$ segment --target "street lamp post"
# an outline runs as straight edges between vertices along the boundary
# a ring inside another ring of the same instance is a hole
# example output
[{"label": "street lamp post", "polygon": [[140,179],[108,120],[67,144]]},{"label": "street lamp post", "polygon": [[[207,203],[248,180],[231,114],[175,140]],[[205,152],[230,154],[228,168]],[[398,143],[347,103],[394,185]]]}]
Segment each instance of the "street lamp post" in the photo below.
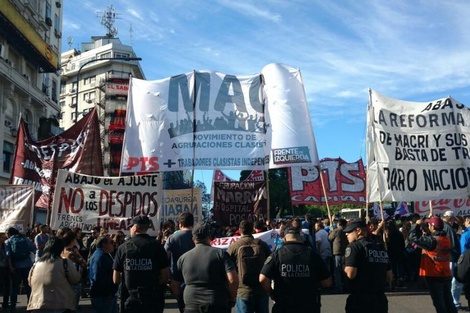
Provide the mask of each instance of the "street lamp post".
[{"label": "street lamp post", "polygon": [[79,89],[80,73],[82,69],[82,68],[91,63],[99,61],[110,60],[134,61],[141,61],[142,59],[143,58],[126,57],[122,58],[114,57],[103,57],[105,58],[93,59],[88,61],[82,64],[79,69],[77,73],[76,82],[76,90],[75,95],[76,99],[75,112],[75,118],[74,122],[76,123],[78,120],[78,109],[79,93]]}]

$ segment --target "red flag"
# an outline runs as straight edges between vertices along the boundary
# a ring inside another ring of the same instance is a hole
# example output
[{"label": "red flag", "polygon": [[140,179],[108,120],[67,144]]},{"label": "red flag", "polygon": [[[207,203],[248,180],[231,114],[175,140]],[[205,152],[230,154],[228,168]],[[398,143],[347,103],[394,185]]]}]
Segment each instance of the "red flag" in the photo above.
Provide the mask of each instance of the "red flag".
[{"label": "red flag", "polygon": [[51,207],[58,169],[66,169],[78,173],[99,176],[103,176],[102,154],[99,124],[96,107],[67,130],[59,135],[40,141],[33,140],[28,130],[27,123],[21,120],[19,126],[13,167],[10,179],[10,184],[21,185],[33,185],[35,192],[34,203],[36,207],[47,209]]},{"label": "red flag", "polygon": [[264,171],[262,170],[253,170],[250,174],[245,180],[246,181],[263,181],[265,180],[264,175]]}]

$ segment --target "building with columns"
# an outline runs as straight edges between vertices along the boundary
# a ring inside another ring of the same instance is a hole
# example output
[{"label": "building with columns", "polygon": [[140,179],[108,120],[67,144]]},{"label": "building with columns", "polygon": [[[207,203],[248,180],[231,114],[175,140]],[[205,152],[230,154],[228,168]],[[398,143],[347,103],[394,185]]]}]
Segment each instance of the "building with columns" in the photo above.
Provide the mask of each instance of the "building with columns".
[{"label": "building with columns", "polygon": [[60,111],[59,100],[59,87],[60,83],[59,72],[63,14],[62,9],[63,0],[0,0],[0,148],[3,152],[3,156],[0,162],[0,184],[8,184],[12,167],[18,126],[20,116],[27,122],[31,134],[38,139],[45,138],[61,132],[58,120]]}]

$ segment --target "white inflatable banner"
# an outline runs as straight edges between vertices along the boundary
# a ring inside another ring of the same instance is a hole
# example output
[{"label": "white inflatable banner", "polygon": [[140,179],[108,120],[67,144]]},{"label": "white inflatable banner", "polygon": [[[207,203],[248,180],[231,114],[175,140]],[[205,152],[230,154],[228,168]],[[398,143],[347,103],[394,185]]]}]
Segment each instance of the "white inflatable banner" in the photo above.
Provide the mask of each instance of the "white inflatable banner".
[{"label": "white inflatable banner", "polygon": [[246,76],[235,76],[212,71],[196,71],[156,81],[146,81],[132,78],[130,83],[121,169],[122,173],[135,173],[175,171],[193,169],[216,169],[262,170],[268,167],[283,167],[306,164],[318,164],[318,158],[309,113],[302,82],[299,71],[284,65],[272,64],[265,67],[261,74]]},{"label": "white inflatable banner", "polygon": [[371,101],[369,107],[367,144],[368,148],[368,202],[389,201],[421,201],[448,198],[467,198],[470,194],[470,109],[461,103],[450,97],[428,102],[410,102],[389,98],[371,90]]}]

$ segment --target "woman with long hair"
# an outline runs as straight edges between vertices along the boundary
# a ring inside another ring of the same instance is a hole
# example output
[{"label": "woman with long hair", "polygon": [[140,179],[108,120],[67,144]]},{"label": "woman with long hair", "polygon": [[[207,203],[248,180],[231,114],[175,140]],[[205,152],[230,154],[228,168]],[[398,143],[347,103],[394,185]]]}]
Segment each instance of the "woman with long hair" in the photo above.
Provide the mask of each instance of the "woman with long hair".
[{"label": "woman with long hair", "polygon": [[[73,265],[82,276],[87,270],[87,262],[81,255],[79,250],[77,246],[77,234],[71,230],[63,234],[62,239],[64,243],[64,249],[61,256],[65,259],[68,259],[73,262]],[[76,293],[76,309],[78,310],[79,301],[82,293],[82,284],[79,282],[73,286]]]},{"label": "woman with long hair", "polygon": [[49,312],[59,312],[75,311],[76,307],[75,297],[75,293],[71,286],[80,281],[80,273],[74,268],[73,264],[70,260],[60,258],[64,248],[64,244],[62,240],[56,237],[52,237],[46,244],[44,252],[39,261],[34,264],[29,274],[28,281],[32,289],[27,308],[28,311]]},{"label": "woman with long hair", "polygon": [[122,231],[118,231],[117,233],[112,236],[113,246],[114,244],[114,249],[112,253],[111,253],[114,258],[116,252],[120,245],[124,243],[125,241],[125,235]]}]

